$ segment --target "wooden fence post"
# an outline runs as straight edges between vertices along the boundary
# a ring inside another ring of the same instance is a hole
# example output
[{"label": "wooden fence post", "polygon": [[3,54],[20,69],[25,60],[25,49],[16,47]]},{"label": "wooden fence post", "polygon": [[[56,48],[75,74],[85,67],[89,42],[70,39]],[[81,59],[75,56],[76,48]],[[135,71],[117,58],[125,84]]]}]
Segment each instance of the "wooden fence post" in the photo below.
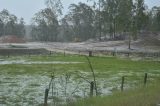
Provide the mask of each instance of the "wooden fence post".
[{"label": "wooden fence post", "polygon": [[66,53],[64,49],[64,58],[66,55]]},{"label": "wooden fence post", "polygon": [[28,54],[29,58],[31,54],[29,52]]},{"label": "wooden fence post", "polygon": [[121,85],[121,91],[125,90],[124,89],[124,85],[125,77],[123,75]]},{"label": "wooden fence post", "polygon": [[52,53],[50,50],[50,55],[51,57]]},{"label": "wooden fence post", "polygon": [[8,52],[8,57],[9,59],[10,55]]},{"label": "wooden fence post", "polygon": [[92,51],[89,51],[89,57],[90,57],[94,56],[92,55]]},{"label": "wooden fence post", "polygon": [[44,106],[48,106],[47,101],[48,101],[48,97],[49,89],[45,89],[45,95],[44,102]]},{"label": "wooden fence post", "polygon": [[145,73],[144,80],[144,86],[146,86],[147,82],[148,75],[149,74]]},{"label": "wooden fence post", "polygon": [[90,97],[93,97],[94,83],[93,80],[90,84]]}]

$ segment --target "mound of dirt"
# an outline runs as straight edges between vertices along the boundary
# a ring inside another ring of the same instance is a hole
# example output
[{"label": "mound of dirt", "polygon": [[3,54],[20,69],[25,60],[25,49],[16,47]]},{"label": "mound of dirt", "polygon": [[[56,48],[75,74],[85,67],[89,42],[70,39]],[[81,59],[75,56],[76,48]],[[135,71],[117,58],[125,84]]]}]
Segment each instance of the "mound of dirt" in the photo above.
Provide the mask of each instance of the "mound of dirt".
[{"label": "mound of dirt", "polygon": [[150,33],[150,34],[147,35],[147,34],[142,37],[141,38],[139,42],[135,43],[137,45],[152,46],[160,46],[160,34],[155,34],[157,35],[153,34]]},{"label": "mound of dirt", "polygon": [[14,35],[6,35],[8,36],[4,36],[0,37],[0,43],[25,43],[27,41],[23,38],[21,38]]}]

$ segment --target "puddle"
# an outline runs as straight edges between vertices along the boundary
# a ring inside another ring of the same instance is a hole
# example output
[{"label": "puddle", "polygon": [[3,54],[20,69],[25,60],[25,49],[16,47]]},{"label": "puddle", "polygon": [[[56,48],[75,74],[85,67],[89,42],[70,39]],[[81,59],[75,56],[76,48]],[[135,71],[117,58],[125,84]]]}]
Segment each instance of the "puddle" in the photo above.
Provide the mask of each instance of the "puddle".
[{"label": "puddle", "polygon": [[1,61],[0,60],[0,65],[4,65],[13,64],[28,64],[26,65],[33,64],[79,64],[84,62],[67,62],[59,61],[55,61],[47,62],[49,61],[44,62],[38,61],[33,61],[35,62],[31,61],[19,60],[12,60],[8,61],[5,60]]},{"label": "puddle", "polygon": [[[41,75],[18,75],[2,74],[4,75],[0,75],[0,106],[38,106],[44,103],[44,93],[46,88],[48,88],[49,83],[51,79],[50,77]],[[63,75],[56,75],[52,83],[54,85],[50,87],[50,89],[48,103],[52,105],[57,104],[63,104],[69,101],[73,101],[78,99],[79,98],[84,98],[89,97],[90,91],[90,85],[87,81],[83,80],[85,79],[77,78],[76,74],[72,75],[63,74]],[[97,78],[96,80],[98,88],[98,93],[103,96],[104,95],[108,95],[112,94],[112,92],[116,90],[120,90],[121,82],[121,77],[124,75],[135,75],[135,73],[131,72],[126,72],[122,71],[122,72],[117,73],[108,77],[109,78]],[[124,89],[128,89],[129,88],[133,85],[137,84],[137,80],[133,80],[129,82],[125,80],[125,84]],[[83,72],[80,74],[84,75],[82,74],[90,76],[91,72]],[[92,81],[92,78],[88,78],[89,81]],[[110,73],[110,71],[108,72],[104,72],[104,74]],[[136,74],[138,75],[138,71]],[[53,93],[52,91],[53,88]]]},{"label": "puddle", "polygon": [[[28,106],[30,105],[37,106],[43,103],[44,99],[44,92],[47,87],[48,89],[48,87],[50,80],[52,79],[46,76],[36,75],[30,75],[32,76],[26,75],[4,75],[0,75],[0,105],[5,106],[20,106],[18,105]],[[53,81],[53,92],[52,94],[52,89],[50,90],[49,95],[49,99],[48,101],[50,104],[55,103],[65,103],[68,101],[75,100],[78,98],[84,98],[89,96],[90,88],[90,84],[82,79],[78,79],[78,80],[73,77],[60,76],[56,76],[56,77]],[[111,94],[111,89],[113,88],[104,88],[104,82],[99,80],[98,82],[99,84],[98,86],[99,92],[103,93],[103,95]]]},{"label": "puddle", "polygon": [[[13,75],[6,73],[3,72],[3,74],[0,74],[0,106],[40,106],[44,101],[44,93],[46,88],[48,88],[49,83],[51,79],[50,77],[38,74],[30,75]],[[55,104],[62,104],[67,102],[76,100],[79,98],[84,98],[89,97],[90,89],[90,84],[82,78],[77,78],[76,72],[75,74],[71,75],[64,74],[55,76],[55,77],[52,83],[53,87],[51,85],[51,88],[49,94],[49,98],[48,102],[52,106]],[[142,77],[142,82],[143,80],[144,73],[142,72],[123,71],[119,71],[119,73],[115,73],[111,71],[107,71],[103,73],[95,72],[96,75],[102,74],[104,75],[108,75],[107,79],[106,76],[102,77],[96,79],[98,88],[98,93],[102,95],[109,95],[115,90],[120,90],[121,82],[121,77],[125,75],[129,77],[132,76]],[[4,61],[0,61],[0,64],[77,64],[82,62],[62,62],[58,61],[46,62],[41,62],[37,61],[35,62],[31,62],[23,60],[15,61],[10,61],[2,60]],[[125,88],[123,89],[129,88],[133,85],[137,84],[137,80],[133,79],[134,80],[125,81]],[[88,78],[89,82],[90,81],[94,80],[89,77],[87,77],[92,75],[92,73],[90,72],[81,72],[81,70],[79,70],[81,75],[84,77]],[[159,70],[154,70],[154,72],[159,72]],[[148,75],[152,75],[151,73]],[[53,93],[52,91],[53,88]]]}]

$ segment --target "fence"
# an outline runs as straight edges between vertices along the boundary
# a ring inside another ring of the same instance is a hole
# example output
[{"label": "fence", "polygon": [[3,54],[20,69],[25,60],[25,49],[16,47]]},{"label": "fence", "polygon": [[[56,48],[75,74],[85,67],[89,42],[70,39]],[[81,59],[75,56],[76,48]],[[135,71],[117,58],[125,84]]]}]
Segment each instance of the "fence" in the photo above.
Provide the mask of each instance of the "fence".
[{"label": "fence", "polygon": [[[87,81],[89,85],[90,90],[88,91],[89,93],[89,97],[93,97],[96,91],[95,90],[95,83],[96,82],[92,81],[91,82],[87,80]],[[121,84],[120,89],[123,93],[127,79],[127,77],[130,78],[128,77],[132,77],[134,76],[122,76],[121,79],[121,83],[120,86]],[[141,78],[143,81],[142,85],[145,87],[147,86],[147,83],[149,79],[149,74],[147,73],[145,73],[143,77],[142,75]],[[51,84],[50,86],[51,82],[50,81],[49,88],[48,90],[48,88],[46,89],[45,90],[44,105],[44,106],[48,106],[47,100],[48,98],[50,88]],[[155,78],[157,77],[153,76],[151,76]],[[86,81],[85,78],[84,80]],[[52,79],[51,80],[52,82]]]}]

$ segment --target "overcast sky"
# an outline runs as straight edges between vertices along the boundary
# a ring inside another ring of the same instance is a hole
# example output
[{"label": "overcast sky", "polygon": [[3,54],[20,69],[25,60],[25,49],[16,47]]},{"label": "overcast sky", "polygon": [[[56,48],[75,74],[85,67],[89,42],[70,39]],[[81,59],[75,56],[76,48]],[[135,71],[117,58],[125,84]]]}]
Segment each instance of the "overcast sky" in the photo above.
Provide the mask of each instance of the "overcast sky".
[{"label": "overcast sky", "polygon": [[[29,24],[31,19],[35,13],[39,11],[41,9],[45,8],[44,1],[45,0],[0,0],[0,10],[1,12],[4,8],[5,9],[9,10],[10,13],[15,14],[18,18],[23,17],[27,25],[28,24]],[[76,3],[77,4],[79,2],[85,2],[88,0],[62,0],[62,1],[64,7],[63,11],[64,15],[68,10],[68,6],[72,3]],[[149,7],[150,8],[154,6],[160,6],[160,0],[145,0],[145,5],[146,3]]]}]

